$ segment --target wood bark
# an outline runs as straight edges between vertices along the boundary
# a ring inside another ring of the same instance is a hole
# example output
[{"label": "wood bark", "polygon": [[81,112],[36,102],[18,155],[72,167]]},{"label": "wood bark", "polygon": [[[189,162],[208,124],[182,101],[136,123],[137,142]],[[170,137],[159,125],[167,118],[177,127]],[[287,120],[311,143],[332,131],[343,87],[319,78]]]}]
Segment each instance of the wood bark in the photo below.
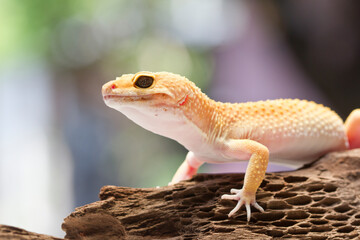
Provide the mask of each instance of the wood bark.
[{"label": "wood bark", "polygon": [[252,207],[252,220],[247,224],[244,207],[231,219],[227,215],[237,202],[229,200],[221,200],[220,196],[229,192],[231,188],[242,188],[244,174],[199,174],[190,180],[171,186],[156,188],[139,189],[123,187],[109,186],[103,187],[100,192],[100,201],[78,208],[66,218],[62,227],[68,239],[80,239],[85,236],[89,239],[238,239],[269,239],[278,238],[321,239],[350,239],[359,238],[360,226],[360,149],[350,151],[331,153],[306,168],[291,172],[273,173],[267,174],[257,193],[258,203],[265,209],[265,213],[261,213]]}]

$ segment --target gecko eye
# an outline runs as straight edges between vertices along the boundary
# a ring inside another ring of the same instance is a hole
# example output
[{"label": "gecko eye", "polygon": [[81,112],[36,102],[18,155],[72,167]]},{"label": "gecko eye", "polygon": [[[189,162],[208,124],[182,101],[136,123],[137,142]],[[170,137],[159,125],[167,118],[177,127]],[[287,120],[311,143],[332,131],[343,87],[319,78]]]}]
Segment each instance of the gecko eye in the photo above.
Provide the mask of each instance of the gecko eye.
[{"label": "gecko eye", "polygon": [[154,82],[154,78],[152,76],[148,76],[142,75],[144,76],[140,76],[136,79],[135,83],[135,87],[136,86],[140,88],[150,88],[148,87],[152,86],[153,82]]}]

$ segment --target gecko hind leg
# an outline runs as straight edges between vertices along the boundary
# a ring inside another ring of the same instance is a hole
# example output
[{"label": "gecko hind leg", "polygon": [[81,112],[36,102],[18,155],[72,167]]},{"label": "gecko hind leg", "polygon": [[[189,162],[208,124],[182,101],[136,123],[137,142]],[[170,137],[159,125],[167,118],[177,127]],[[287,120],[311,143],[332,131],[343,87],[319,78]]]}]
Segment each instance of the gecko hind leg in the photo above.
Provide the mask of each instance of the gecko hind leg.
[{"label": "gecko hind leg", "polygon": [[360,109],[354,109],[348,117],[345,122],[345,130],[348,138],[349,144],[349,148],[352,149],[356,148],[360,148]]}]

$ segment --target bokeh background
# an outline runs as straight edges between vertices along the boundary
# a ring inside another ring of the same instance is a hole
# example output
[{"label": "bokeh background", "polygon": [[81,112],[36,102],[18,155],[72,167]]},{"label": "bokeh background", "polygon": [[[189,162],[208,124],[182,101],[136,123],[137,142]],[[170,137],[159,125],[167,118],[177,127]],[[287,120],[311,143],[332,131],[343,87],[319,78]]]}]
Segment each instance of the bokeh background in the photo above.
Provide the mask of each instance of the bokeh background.
[{"label": "bokeh background", "polygon": [[[187,151],[175,142],[144,130],[119,113],[105,106],[100,92],[102,84],[125,73],[133,73],[141,70],[156,71],[168,71],[181,74],[196,82],[209,96],[217,100],[234,102],[284,98],[297,98],[313,100],[330,106],[345,118],[353,108],[360,107],[360,2],[353,0],[281,1],[189,0],[0,0],[0,223],[22,227],[28,230],[60,236],[64,235],[60,228],[62,221],[74,208],[97,200],[100,187],[109,184],[133,187],[152,187],[166,185],[184,158]],[[218,166],[206,165],[201,170],[207,172],[243,170],[245,166]]]}]

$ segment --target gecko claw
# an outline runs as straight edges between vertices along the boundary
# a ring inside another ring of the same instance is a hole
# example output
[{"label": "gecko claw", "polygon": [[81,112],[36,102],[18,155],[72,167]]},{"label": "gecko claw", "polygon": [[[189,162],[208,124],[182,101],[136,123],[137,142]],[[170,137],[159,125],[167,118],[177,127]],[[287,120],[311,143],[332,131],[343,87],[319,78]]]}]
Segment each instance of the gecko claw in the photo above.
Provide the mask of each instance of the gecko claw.
[{"label": "gecko claw", "polygon": [[238,201],[234,209],[232,209],[228,215],[228,217],[232,217],[241,207],[243,205],[245,205],[247,214],[247,220],[249,223],[251,216],[251,211],[250,204],[252,205],[261,212],[264,212],[264,209],[256,202],[255,197],[255,193],[244,193],[243,189],[231,189],[230,192],[234,194],[225,194],[221,196],[221,199],[235,200]]}]

